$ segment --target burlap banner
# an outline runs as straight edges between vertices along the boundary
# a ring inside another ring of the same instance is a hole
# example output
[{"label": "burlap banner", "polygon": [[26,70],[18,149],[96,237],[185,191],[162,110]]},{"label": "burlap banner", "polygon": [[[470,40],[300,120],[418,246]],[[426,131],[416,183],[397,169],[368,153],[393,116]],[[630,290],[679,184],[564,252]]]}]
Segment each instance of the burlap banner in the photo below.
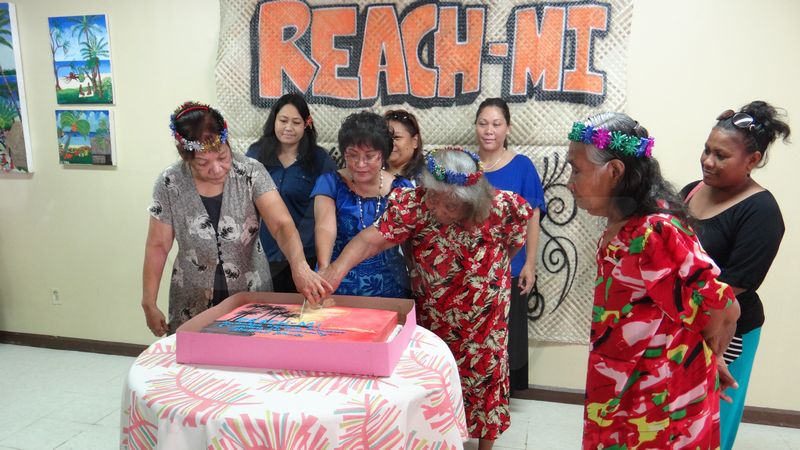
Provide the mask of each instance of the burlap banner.
[{"label": "burlap banner", "polygon": [[449,2],[373,2],[221,0],[221,24],[217,78],[219,105],[228,120],[234,149],[242,151],[259,137],[270,106],[285,92],[296,91],[306,94],[323,146],[334,147],[339,124],[346,115],[361,108],[381,111],[402,106],[416,113],[427,148],[457,144],[475,149],[474,120],[477,106],[484,98],[501,97],[511,104],[512,119],[511,148],[530,157],[537,166],[544,185],[549,212],[542,222],[538,287],[540,296],[530,300],[530,336],[543,340],[586,343],[594,272],[594,248],[600,228],[595,220],[578,211],[565,185],[570,169],[565,165],[566,135],[573,120],[604,110],[624,110],[626,57],[632,10],[632,0],[557,2],[535,1]]}]

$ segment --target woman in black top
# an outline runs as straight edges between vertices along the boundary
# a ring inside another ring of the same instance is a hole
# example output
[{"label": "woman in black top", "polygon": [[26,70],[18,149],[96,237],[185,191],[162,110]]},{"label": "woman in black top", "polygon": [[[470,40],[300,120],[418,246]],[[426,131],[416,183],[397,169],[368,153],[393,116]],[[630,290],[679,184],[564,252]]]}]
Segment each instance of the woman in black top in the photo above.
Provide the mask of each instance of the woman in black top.
[{"label": "woman in black top", "polygon": [[728,450],[732,448],[742,414],[746,392],[764,318],[763,305],[756,291],[764,279],[777,253],[784,231],[784,225],[779,207],[773,195],[751,177],[751,171],[764,165],[768,148],[780,136],[786,142],[790,133],[790,127],[779,118],[778,110],[763,101],[753,101],[738,112],[728,110],[720,114],[708,137],[700,159],[704,179],[688,184],[681,192],[693,216],[697,218],[696,229],[700,242],[721,269],[720,280],[727,283],[733,288],[742,309],[734,337],[724,357],[731,373],[740,386],[737,390],[730,391],[732,403],[721,403],[721,449]]}]

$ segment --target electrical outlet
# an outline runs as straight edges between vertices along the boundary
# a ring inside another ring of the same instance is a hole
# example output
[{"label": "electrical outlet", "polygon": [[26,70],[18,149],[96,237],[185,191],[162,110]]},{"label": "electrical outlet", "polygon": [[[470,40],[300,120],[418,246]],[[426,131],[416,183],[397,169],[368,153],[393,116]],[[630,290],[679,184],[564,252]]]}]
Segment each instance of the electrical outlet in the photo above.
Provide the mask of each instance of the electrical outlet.
[{"label": "electrical outlet", "polygon": [[55,305],[61,305],[61,302],[59,290],[55,288],[51,288],[51,292],[52,304]]}]

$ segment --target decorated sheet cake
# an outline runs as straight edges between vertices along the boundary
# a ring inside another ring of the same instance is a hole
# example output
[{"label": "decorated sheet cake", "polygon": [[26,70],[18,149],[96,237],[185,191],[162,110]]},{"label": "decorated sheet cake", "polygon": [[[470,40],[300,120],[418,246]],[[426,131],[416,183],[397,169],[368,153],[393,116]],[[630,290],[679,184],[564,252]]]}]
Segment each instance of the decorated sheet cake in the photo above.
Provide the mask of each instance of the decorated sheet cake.
[{"label": "decorated sheet cake", "polygon": [[339,306],[334,306],[317,309],[305,308],[301,316],[301,304],[291,304],[249,303],[239,307],[224,315],[202,329],[201,333],[210,333],[242,336],[265,337],[273,339],[312,341],[317,340],[333,341],[384,342],[398,324],[398,313],[393,311]]}]

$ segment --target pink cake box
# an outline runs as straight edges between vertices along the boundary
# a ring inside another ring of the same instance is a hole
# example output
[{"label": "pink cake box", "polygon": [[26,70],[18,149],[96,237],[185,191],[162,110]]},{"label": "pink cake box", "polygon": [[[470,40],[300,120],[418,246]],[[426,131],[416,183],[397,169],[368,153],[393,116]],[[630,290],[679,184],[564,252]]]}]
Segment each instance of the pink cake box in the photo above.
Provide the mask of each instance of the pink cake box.
[{"label": "pink cake box", "polygon": [[347,342],[291,341],[258,337],[208,333],[199,332],[206,326],[237,308],[248,303],[301,304],[303,300],[302,294],[259,292],[248,292],[235,295],[194,317],[179,327],[176,333],[176,358],[178,363],[187,364],[231,366],[280,370],[297,370],[331,372],[346,374],[381,376],[390,376],[413,335],[416,325],[414,301],[409,299],[347,296],[333,296],[337,306],[388,310],[398,312],[398,324],[403,326],[397,336],[386,342]]}]

